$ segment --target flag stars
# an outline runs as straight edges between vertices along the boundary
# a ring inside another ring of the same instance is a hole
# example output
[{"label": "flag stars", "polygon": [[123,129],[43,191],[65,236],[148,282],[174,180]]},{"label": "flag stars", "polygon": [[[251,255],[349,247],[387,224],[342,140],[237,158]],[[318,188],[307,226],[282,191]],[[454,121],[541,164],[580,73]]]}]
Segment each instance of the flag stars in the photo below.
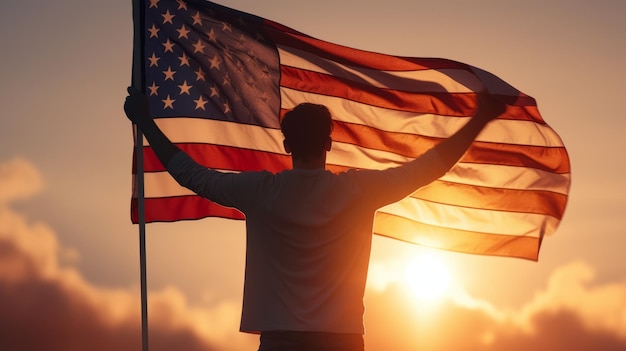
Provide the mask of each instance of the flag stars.
[{"label": "flag stars", "polygon": [[206,46],[202,43],[203,42],[199,39],[196,44],[192,44],[192,45],[194,48],[194,53],[199,53],[197,52],[204,53],[204,49]]},{"label": "flag stars", "polygon": [[149,62],[150,60],[150,65],[149,67],[157,66],[158,68],[158,61],[161,59],[154,54],[156,53],[153,53],[151,57],[148,58]]},{"label": "flag stars", "polygon": [[162,44],[164,47],[164,52],[172,52],[173,54],[173,48],[175,45],[175,43],[172,43],[169,38],[168,38],[165,43],[162,43]]},{"label": "flag stars", "polygon": [[174,78],[174,74],[177,72],[171,70],[171,66],[168,66],[168,68],[166,71],[162,71],[162,72],[165,76],[165,81],[171,79],[173,82]]},{"label": "flag stars", "polygon": [[214,55],[212,59],[209,60],[210,64],[210,69],[216,68],[214,69],[220,70],[220,66],[222,62],[222,61],[218,55]]},{"label": "flag stars", "polygon": [[150,92],[149,96],[157,95],[158,97],[158,93],[159,85],[158,87],[154,81],[153,81],[152,85],[147,88],[151,91]]},{"label": "flag stars", "polygon": [[148,30],[150,33],[150,37],[148,38],[158,38],[158,32],[160,31],[159,27],[158,29],[154,23],[152,25]]},{"label": "flag stars", "polygon": [[265,78],[269,78],[270,76],[270,70],[268,66],[267,65],[263,65],[261,68],[261,72],[263,73],[263,77]]},{"label": "flag stars", "polygon": [[195,24],[202,26],[202,22],[199,10],[194,16],[192,16],[193,21],[193,25],[197,25]]},{"label": "flag stars", "polygon": [[248,86],[253,87],[256,85],[256,81],[255,77],[249,74],[245,74],[245,79]]},{"label": "flag stars", "polygon": [[266,91],[263,91],[259,97],[264,103],[267,103],[268,102],[270,98]]},{"label": "flag stars", "polygon": [[184,38],[189,40],[188,35],[190,31],[187,29],[186,29],[185,25],[182,25],[180,29],[177,29],[177,30],[179,34],[178,39]]},{"label": "flag stars", "polygon": [[189,58],[184,51],[182,54],[183,55],[179,57],[180,62],[180,66],[186,66],[190,67]]},{"label": "flag stars", "polygon": [[177,0],[178,6],[178,10],[183,9],[187,10],[187,6],[185,2],[182,0]]},{"label": "flag stars", "polygon": [[190,95],[190,90],[192,87],[192,86],[187,84],[186,80],[185,80],[182,85],[178,85],[178,86],[180,89],[180,95],[185,94]]},{"label": "flag stars", "polygon": [[205,71],[204,73],[201,67],[196,71],[193,72],[196,74],[196,81],[201,81],[199,80],[205,81]]},{"label": "flag stars", "polygon": [[242,33],[238,38],[235,43],[237,48],[243,48],[245,45],[246,38],[245,37]]},{"label": "flag stars", "polygon": [[210,90],[210,96],[208,97],[220,97],[219,91],[217,86],[215,85],[214,85],[209,88]]},{"label": "flag stars", "polygon": [[243,73],[244,69],[244,64],[240,61],[236,61],[235,66],[238,72]]},{"label": "flag stars", "polygon": [[224,74],[223,84],[224,86],[232,84],[231,83],[231,79],[227,72],[226,74]]},{"label": "flag stars", "polygon": [[213,28],[212,27],[208,33],[206,33],[209,41],[214,42],[212,43],[217,43],[217,36]]},{"label": "flag stars", "polygon": [[232,28],[230,24],[226,22],[222,22],[222,31],[227,32],[225,31],[229,31],[232,32]]},{"label": "flag stars", "polygon": [[223,52],[224,56],[228,59],[227,60],[232,62],[233,60],[233,56],[231,51],[230,48],[226,47]]},{"label": "flag stars", "polygon": [[196,107],[195,108],[196,110],[200,109],[205,110],[205,106],[208,101],[209,100],[204,100],[202,96],[200,96],[199,99],[193,101],[196,103]]},{"label": "flag stars", "polygon": [[166,99],[165,100],[161,100],[164,104],[164,109],[171,108],[169,109],[174,109],[173,104],[176,100],[175,99],[171,99],[169,94],[168,94]]},{"label": "flag stars", "polygon": [[150,0],[150,3],[149,8],[158,8],[158,2],[161,0]]},{"label": "flag stars", "polygon": [[227,102],[225,102],[223,106],[224,106],[224,112],[225,114],[231,112],[231,108],[229,103]]},{"label": "flag stars", "polygon": [[173,24],[173,23],[172,19],[176,16],[171,14],[170,15],[169,9],[165,11],[167,12],[161,15],[163,18],[163,24],[168,23]]}]

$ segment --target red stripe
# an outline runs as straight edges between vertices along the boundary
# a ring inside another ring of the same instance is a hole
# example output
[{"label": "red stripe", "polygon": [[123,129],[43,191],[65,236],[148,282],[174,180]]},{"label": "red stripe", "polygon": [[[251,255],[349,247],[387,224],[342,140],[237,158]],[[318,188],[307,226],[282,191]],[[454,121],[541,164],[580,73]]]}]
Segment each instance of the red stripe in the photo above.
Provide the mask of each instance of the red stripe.
[{"label": "red stripe", "polygon": [[[237,210],[221,206],[199,196],[181,196],[179,197],[157,198],[151,198],[145,199],[145,217],[146,223],[155,222],[169,222],[181,220],[190,220],[199,219],[207,217],[219,217],[233,219],[244,219],[243,214]],[[138,223],[137,210],[137,198],[131,199],[131,219],[132,223]]]},{"label": "red stripe", "polygon": [[[177,146],[192,157],[198,163],[206,167],[217,169],[239,171],[256,171],[265,170],[276,173],[289,168],[291,165],[291,159],[289,155],[284,155],[254,150],[218,145],[194,143],[178,143]],[[144,150],[144,168],[145,172],[153,172],[164,171],[165,169],[154,153],[151,147],[145,145]]]},{"label": "red stripe", "polygon": [[491,164],[531,168],[559,174],[566,174],[571,172],[569,158],[565,147],[545,147],[521,145],[480,142],[474,142],[461,160],[463,162],[483,164]]},{"label": "red stripe", "polygon": [[490,210],[513,212],[542,214],[561,219],[567,203],[567,195],[541,190],[522,190],[482,187],[438,180],[419,189],[411,197],[427,201],[462,207]]}]

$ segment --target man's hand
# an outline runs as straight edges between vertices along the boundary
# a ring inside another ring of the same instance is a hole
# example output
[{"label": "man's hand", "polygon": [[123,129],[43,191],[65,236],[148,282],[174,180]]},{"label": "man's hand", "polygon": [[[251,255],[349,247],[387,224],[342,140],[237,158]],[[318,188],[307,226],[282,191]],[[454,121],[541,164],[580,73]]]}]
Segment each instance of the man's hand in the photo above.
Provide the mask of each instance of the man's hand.
[{"label": "man's hand", "polygon": [[156,155],[166,168],[173,156],[181,150],[169,140],[163,133],[149,114],[148,101],[147,97],[138,90],[129,86],[128,91],[129,95],[126,99],[124,105],[124,109],[128,118],[136,124],[148,141]]},{"label": "man's hand", "polygon": [[124,105],[124,109],[127,116],[133,123],[141,126],[145,124],[144,122],[151,119],[148,106],[148,98],[137,89],[129,86],[127,90],[129,94],[126,98]]},{"label": "man's hand", "polygon": [[478,119],[486,123],[496,118],[504,113],[506,109],[506,105],[504,103],[485,93],[480,93],[477,97],[477,110],[474,116]]},{"label": "man's hand", "polygon": [[506,105],[502,102],[485,93],[480,93],[477,97],[477,110],[473,117],[459,130],[447,139],[435,146],[436,149],[442,161],[446,168],[451,168],[463,155],[478,135],[489,122],[504,113],[506,109]]}]

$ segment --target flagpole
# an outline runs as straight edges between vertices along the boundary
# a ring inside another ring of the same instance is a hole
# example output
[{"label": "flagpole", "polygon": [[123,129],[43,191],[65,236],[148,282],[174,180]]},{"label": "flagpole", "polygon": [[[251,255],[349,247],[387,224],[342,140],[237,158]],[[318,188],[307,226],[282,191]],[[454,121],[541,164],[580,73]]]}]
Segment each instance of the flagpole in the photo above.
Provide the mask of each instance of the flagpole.
[{"label": "flagpole", "polygon": [[[137,204],[139,236],[140,276],[141,302],[142,351],[148,351],[148,316],[147,293],[146,235],[144,179],[143,132],[136,126],[134,126],[135,138],[136,171],[135,178],[137,193]],[[143,18],[142,14],[143,8],[143,0],[132,0],[132,9],[134,29],[133,44],[132,86],[140,91],[144,91],[143,47]]]}]

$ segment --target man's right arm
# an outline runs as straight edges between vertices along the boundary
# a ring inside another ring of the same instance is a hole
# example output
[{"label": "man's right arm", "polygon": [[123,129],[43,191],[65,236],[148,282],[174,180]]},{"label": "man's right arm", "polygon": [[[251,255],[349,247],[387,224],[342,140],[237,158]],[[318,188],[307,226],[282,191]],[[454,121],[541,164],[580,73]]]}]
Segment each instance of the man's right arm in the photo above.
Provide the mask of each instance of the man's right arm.
[{"label": "man's right arm", "polygon": [[154,121],[149,112],[147,97],[135,88],[129,87],[128,90],[129,96],[127,96],[124,106],[125,113],[130,120],[142,131],[156,155],[165,168],[168,166],[169,162],[175,154],[182,151],[168,139],[159,128]]},{"label": "man's right arm", "polygon": [[149,112],[147,97],[135,88],[128,88],[129,95],[125,100],[124,108],[128,118],[140,128],[156,155],[163,165],[178,183],[199,195],[226,206],[235,206],[236,195],[246,191],[235,180],[234,174],[224,173],[204,167],[196,162],[172,143],[156,124]]}]

